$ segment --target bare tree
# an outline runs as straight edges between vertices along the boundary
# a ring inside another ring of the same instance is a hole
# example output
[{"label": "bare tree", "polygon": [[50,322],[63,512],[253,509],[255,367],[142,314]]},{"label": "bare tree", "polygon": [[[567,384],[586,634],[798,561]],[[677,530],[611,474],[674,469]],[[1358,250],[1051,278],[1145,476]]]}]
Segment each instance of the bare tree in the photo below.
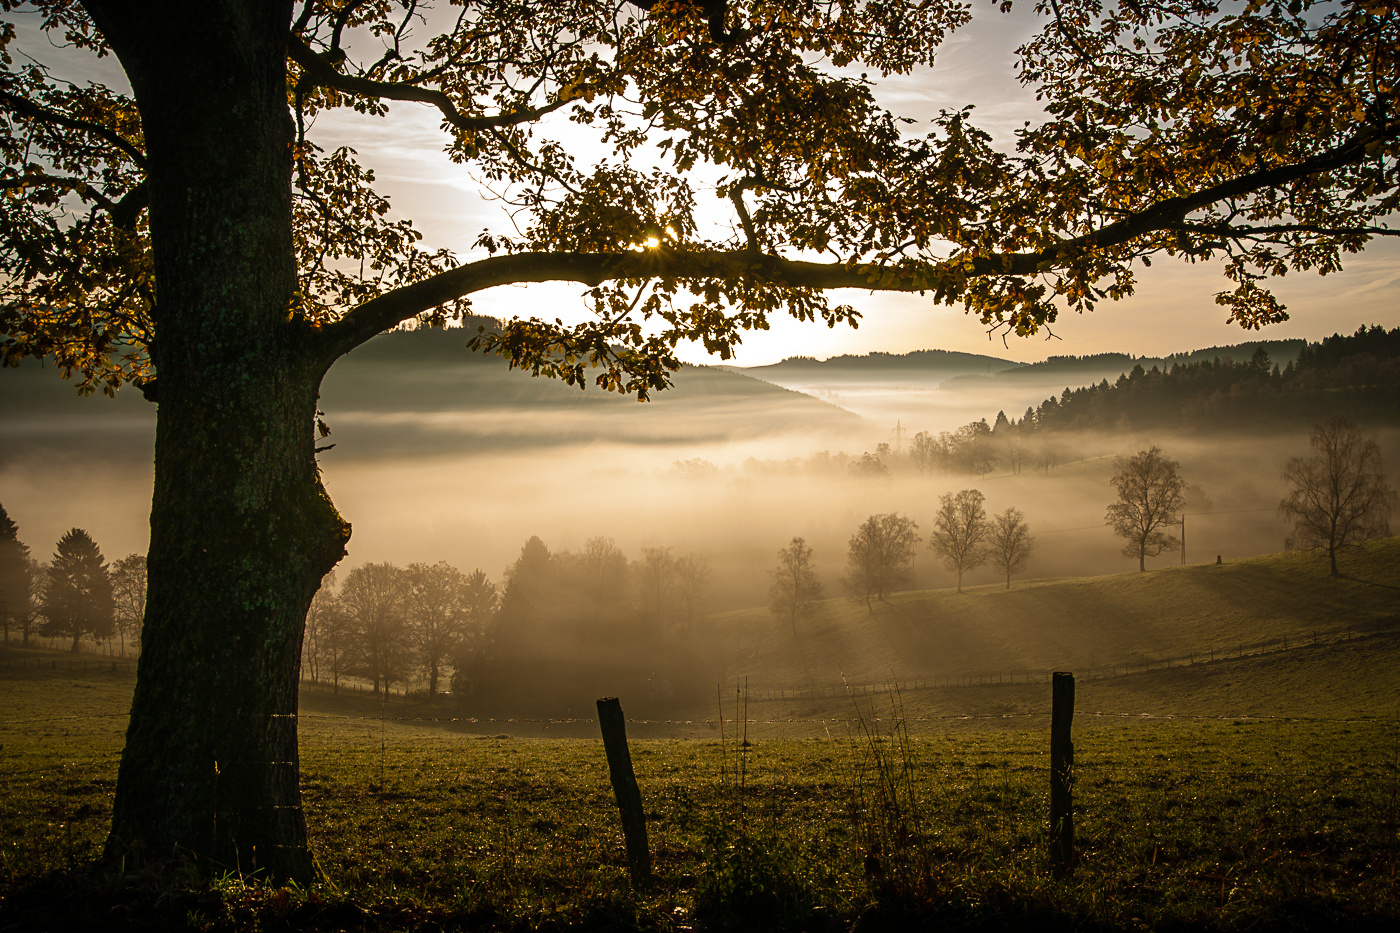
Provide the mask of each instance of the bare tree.
[{"label": "bare tree", "polygon": [[920,475],[927,473],[931,474],[939,461],[940,451],[937,440],[925,430],[914,435],[911,447],[911,457]]},{"label": "bare tree", "polygon": [[329,669],[338,692],[338,666],[334,662],[337,645],[332,631],[335,596],[334,588],[336,575],[333,571],[324,577],[308,608],[302,653],[303,676],[309,677],[311,683],[319,683],[323,672]]},{"label": "bare tree", "polygon": [[814,552],[802,537],[794,537],[788,547],[779,550],[780,565],[772,570],[773,582],[770,588],[770,607],[774,614],[788,616],[795,637],[798,621],[810,618],[816,602],[822,597],[823,587],[815,572],[814,565]]},{"label": "bare tree", "polygon": [[27,648],[31,634],[37,634],[43,614],[44,596],[49,583],[49,565],[31,557],[27,561],[28,579],[27,600],[20,603],[21,610],[16,618],[22,639],[21,644]]},{"label": "bare tree", "polygon": [[943,559],[945,566],[957,574],[957,591],[962,592],[961,584],[964,573],[985,563],[989,555],[983,543],[989,531],[982,493],[975,489],[964,489],[955,494],[944,494],[940,499],[940,508],[934,519],[934,529],[929,542],[930,549]]},{"label": "bare tree", "polygon": [[857,598],[863,598],[869,608],[873,608],[872,599],[883,599],[893,587],[907,578],[909,566],[915,548],[920,540],[915,522],[897,513],[871,515],[850,539],[848,550],[847,571],[843,580],[848,591]]},{"label": "bare tree", "polygon": [[710,582],[712,573],[710,563],[706,558],[692,553],[676,561],[674,572],[674,589],[681,603],[687,624],[693,622],[699,614],[703,596]]},{"label": "bare tree", "polygon": [[340,594],[341,605],[353,624],[359,671],[372,680],[374,692],[377,696],[382,683],[387,698],[390,683],[405,679],[410,655],[405,622],[405,575],[402,569],[390,563],[367,563],[351,570],[347,575]]},{"label": "bare tree", "polygon": [[1390,534],[1388,519],[1396,498],[1385,480],[1380,449],[1374,437],[1366,435],[1345,417],[1333,417],[1313,426],[1309,440],[1312,456],[1290,458],[1282,475],[1292,488],[1278,506],[1281,515],[1295,524],[1285,546],[1307,548],[1326,547],[1332,576],[1338,576],[1337,553],[1339,549]]},{"label": "bare tree", "polygon": [[428,698],[435,697],[443,667],[454,653],[462,638],[468,615],[466,602],[468,583],[466,576],[445,561],[434,564],[414,563],[408,567],[404,577],[404,613],[409,636],[417,650],[418,660],[428,675]]},{"label": "bare tree", "polygon": [[146,555],[133,552],[112,564],[111,577],[115,610],[114,622],[121,641],[121,652],[124,657],[127,641],[138,644],[145,611],[147,588],[147,570]]},{"label": "bare tree", "polygon": [[1116,472],[1110,482],[1118,492],[1119,500],[1108,507],[1105,521],[1114,528],[1115,533],[1128,540],[1122,551],[1125,556],[1138,558],[1140,571],[1145,571],[1145,558],[1178,549],[1181,543],[1179,539],[1162,531],[1163,527],[1177,522],[1184,503],[1185,481],[1179,476],[1179,463],[1166,458],[1156,445],[1130,458],[1119,457],[1115,461]]},{"label": "bare tree", "polygon": [[658,623],[665,621],[669,598],[674,588],[677,562],[670,552],[670,547],[645,547],[639,569],[644,618],[649,622]]},{"label": "bare tree", "polygon": [[1035,546],[1035,540],[1030,534],[1021,511],[1010,507],[992,517],[988,534],[988,551],[991,563],[1005,576],[1008,590],[1012,575],[1024,569],[1027,561]]}]

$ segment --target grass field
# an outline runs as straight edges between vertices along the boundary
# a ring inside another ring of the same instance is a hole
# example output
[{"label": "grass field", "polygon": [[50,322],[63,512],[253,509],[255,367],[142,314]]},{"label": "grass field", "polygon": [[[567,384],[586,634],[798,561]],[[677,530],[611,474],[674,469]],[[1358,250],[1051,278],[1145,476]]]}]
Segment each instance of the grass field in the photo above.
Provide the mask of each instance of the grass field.
[{"label": "grass field", "polygon": [[[1396,611],[1395,541],[1367,552],[1334,584],[1288,555],[1231,565],[1060,583],[1082,591],[1085,639],[1121,637],[1129,656],[1105,656],[1118,675],[1079,679],[1075,728],[1078,865],[1072,880],[1054,881],[1046,859],[1049,687],[1037,673],[850,696],[815,690],[816,681],[744,693],[742,682],[781,685],[780,627],[754,633],[712,706],[628,726],[657,874],[653,885],[632,890],[597,724],[583,721],[463,721],[449,704],[391,703],[306,685],[301,714],[302,793],[326,882],[302,891],[259,885],[251,859],[210,884],[177,875],[122,880],[98,868],[134,675],[125,669],[65,669],[65,653],[0,656],[0,929],[375,930],[897,930],[938,925],[964,929],[1393,929],[1400,919],[1400,633],[1386,623]],[[879,625],[935,611],[970,643],[1014,622],[1020,609],[952,614],[956,593],[897,596],[886,620],[835,602],[826,623],[869,651],[894,637]],[[1157,658],[1203,642],[1221,647],[1214,660],[1135,666],[1129,635],[1115,636],[1097,616],[1128,615]],[[1026,628],[999,634],[1008,646],[1026,638],[1027,671],[1046,663],[1058,642]],[[1161,596],[1221,604],[1206,621],[1154,609]],[[1010,590],[1023,604],[1053,607],[1064,591],[1040,584]],[[962,594],[972,603],[1009,598],[992,590]],[[809,659],[832,648],[812,632]],[[1262,646],[1238,657],[1234,642]]]}]

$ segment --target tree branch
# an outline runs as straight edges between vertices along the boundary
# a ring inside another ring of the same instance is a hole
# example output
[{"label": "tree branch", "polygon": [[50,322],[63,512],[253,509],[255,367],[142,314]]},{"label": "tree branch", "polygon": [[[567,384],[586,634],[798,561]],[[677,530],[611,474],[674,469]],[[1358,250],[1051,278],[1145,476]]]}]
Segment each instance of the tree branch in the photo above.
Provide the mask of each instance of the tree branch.
[{"label": "tree branch", "polygon": [[380,99],[428,103],[437,108],[450,125],[468,133],[531,122],[560,109],[576,99],[577,95],[565,93],[555,102],[540,107],[489,116],[467,116],[461,113],[448,95],[440,91],[409,84],[378,81],[341,73],[328,61],[309,47],[302,39],[293,35],[288,42],[289,56],[303,71],[302,81],[314,86],[333,88],[347,93]]},{"label": "tree branch", "polygon": [[449,270],[367,301],[338,321],[320,328],[329,354],[326,364],[381,332],[434,307],[495,286],[568,280],[593,287],[611,279],[682,278],[737,278],[750,275],[776,284],[817,289],[854,288],[901,291],[917,290],[911,275],[895,277],[862,271],[853,265],[799,261],[747,251],[696,251],[659,249],[605,253],[526,252],[492,257]]},{"label": "tree branch", "polygon": [[1245,174],[1190,194],[1166,199],[1156,203],[1122,220],[1085,235],[1067,240],[1033,253],[1008,254],[994,259],[977,259],[978,263],[994,262],[1002,268],[988,268],[979,274],[1027,275],[1042,271],[1060,257],[1087,249],[1104,249],[1119,245],[1155,230],[1180,228],[1189,214],[1215,203],[1252,194],[1264,189],[1279,187],[1308,176],[1334,170],[1365,159],[1367,147],[1373,143],[1391,141],[1400,135],[1400,125],[1392,124],[1370,132],[1360,133],[1347,142],[1299,162]]},{"label": "tree branch", "polygon": [[[1187,215],[1217,202],[1288,183],[1312,174],[1333,170],[1365,157],[1365,147],[1379,139],[1389,139],[1399,131],[1393,126],[1361,135],[1333,149],[1297,163],[1245,174],[1192,194],[1165,199],[1122,221],[1034,252],[953,257],[941,263],[895,266],[850,262],[820,263],[787,259],[751,250],[705,251],[661,249],[604,253],[524,252],[489,258],[448,270],[367,301],[336,322],[321,329],[325,365],[379,333],[429,309],[498,285],[569,281],[594,286],[611,279],[679,278],[753,278],[783,286],[817,289],[855,288],[870,291],[923,291],[937,288],[937,269],[958,270],[968,278],[983,276],[1028,276],[1044,272],[1088,250],[1111,248],[1156,230],[1181,228]],[[1353,232],[1377,232],[1366,227]],[[1320,233],[1348,232],[1317,229]]]},{"label": "tree branch", "polygon": [[144,153],[129,141],[108,128],[92,122],[72,117],[48,108],[8,91],[0,90],[0,102],[19,115],[95,135],[120,149],[130,157],[135,164],[144,169],[147,165]]}]

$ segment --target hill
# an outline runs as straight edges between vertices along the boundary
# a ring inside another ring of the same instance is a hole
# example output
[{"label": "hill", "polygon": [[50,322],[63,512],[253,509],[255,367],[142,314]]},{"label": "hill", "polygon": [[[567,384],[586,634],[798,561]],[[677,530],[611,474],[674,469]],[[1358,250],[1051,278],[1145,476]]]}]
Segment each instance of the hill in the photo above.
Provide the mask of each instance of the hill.
[{"label": "hill", "polygon": [[869,377],[890,376],[917,376],[924,379],[944,379],[967,373],[984,374],[1024,368],[1023,364],[990,356],[937,349],[926,349],[899,354],[880,352],[855,355],[845,354],[821,360],[806,356],[789,357],[775,364],[752,367],[724,367],[730,370],[782,383],[787,378],[837,378],[854,375]]},{"label": "hill", "polygon": [[823,692],[840,683],[956,683],[961,679],[1008,682],[1042,676],[1053,669],[1108,674],[1334,641],[1362,631],[1390,631],[1400,627],[1400,538],[1390,538],[1350,552],[1341,578],[1329,578],[1325,561],[1310,553],[1291,552],[1241,560],[1098,577],[1012,583],[1010,590],[999,586],[898,593],[868,612],[863,601],[828,599],[797,637],[764,607],[712,616],[708,637],[727,683],[746,677],[752,689]]},{"label": "hill", "polygon": [[[583,391],[557,381],[509,370],[504,361],[465,350],[468,331],[436,329],[382,334],[341,360],[324,379],[321,405],[338,447],[335,457],[383,457],[465,450],[488,450],[598,441],[630,443],[695,442],[718,438],[755,437],[793,429],[844,431],[859,425],[859,416],[797,392],[721,368],[686,366],[674,376],[674,388],[656,394],[648,404],[591,386]],[[0,460],[39,450],[59,449],[97,432],[108,449],[118,445],[140,459],[149,458],[156,409],[129,386],[113,397],[78,397],[71,383],[40,361],[27,360],[0,374],[0,424],[9,442]]]},{"label": "hill", "polygon": [[1028,433],[1069,430],[1131,430],[1248,431],[1257,433],[1298,428],[1338,413],[1368,424],[1393,424],[1400,415],[1400,329],[1362,328],[1350,336],[1337,335],[1288,350],[1286,361],[1273,358],[1266,344],[1258,344],[1248,359],[1227,354],[1205,359],[1206,350],[1158,366],[1143,359],[1117,378],[1051,395],[1015,425]]},{"label": "hill", "polygon": [[1204,348],[1156,357],[1117,353],[1051,356],[1043,361],[1010,368],[991,374],[963,374],[944,384],[946,389],[961,391],[985,391],[989,387],[1032,384],[1056,385],[1060,388],[1088,385],[1106,379],[1111,382],[1139,366],[1145,369],[1155,367],[1166,370],[1172,367],[1228,359],[1242,363],[1248,361],[1261,349],[1280,365],[1296,359],[1306,344],[1302,339],[1256,341]]}]

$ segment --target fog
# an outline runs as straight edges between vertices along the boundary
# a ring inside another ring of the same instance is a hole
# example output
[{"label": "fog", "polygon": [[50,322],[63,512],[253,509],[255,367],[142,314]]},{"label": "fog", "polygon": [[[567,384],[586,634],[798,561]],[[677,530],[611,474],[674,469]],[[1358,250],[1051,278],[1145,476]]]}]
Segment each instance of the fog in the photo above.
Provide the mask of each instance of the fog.
[{"label": "fog", "polygon": [[[988,512],[1021,509],[1039,545],[1020,579],[1129,572],[1137,566],[1103,522],[1113,458],[1156,444],[1180,463],[1185,481],[1199,487],[1187,509],[1187,561],[1196,562],[1280,551],[1287,530],[1272,511],[1283,493],[1280,474],[1287,457],[1306,453],[1306,427],[1281,436],[1057,435],[1058,465],[1014,474],[1003,465],[984,476],[920,474],[900,454],[916,431],[943,432],[1003,410],[1013,417],[1057,391],[1036,383],[987,386],[988,392],[948,389],[908,376],[806,378],[804,395],[719,370],[687,369],[678,375],[677,389],[645,404],[506,372],[496,361],[474,360],[464,368],[389,367],[394,354],[345,366],[328,380],[323,403],[335,446],[320,456],[326,488],[354,530],[344,568],[368,562],[449,562],[465,571],[480,568],[495,582],[529,536],[538,535],[552,551],[579,550],[590,537],[607,536],[632,560],[646,547],[669,547],[676,556],[698,554],[713,568],[702,608],[713,611],[764,604],[778,550],[799,535],[813,547],[828,596],[839,596],[847,542],[861,521],[875,513],[898,512],[915,519],[925,540],[941,494],[969,487],[983,491]],[[60,534],[74,525],[88,529],[110,560],[146,547],[153,409],[128,389],[115,400],[73,398],[70,386],[33,367],[6,374],[0,408],[0,498],[36,557],[47,558]],[[950,586],[954,579],[924,546],[914,564],[914,588]],[[846,462],[887,443],[887,476],[853,476]],[[1400,458],[1394,431],[1381,437],[1392,475]],[[985,568],[968,573],[964,585],[997,582],[995,571]],[[1182,558],[1175,551],[1148,561],[1163,567]]]}]

